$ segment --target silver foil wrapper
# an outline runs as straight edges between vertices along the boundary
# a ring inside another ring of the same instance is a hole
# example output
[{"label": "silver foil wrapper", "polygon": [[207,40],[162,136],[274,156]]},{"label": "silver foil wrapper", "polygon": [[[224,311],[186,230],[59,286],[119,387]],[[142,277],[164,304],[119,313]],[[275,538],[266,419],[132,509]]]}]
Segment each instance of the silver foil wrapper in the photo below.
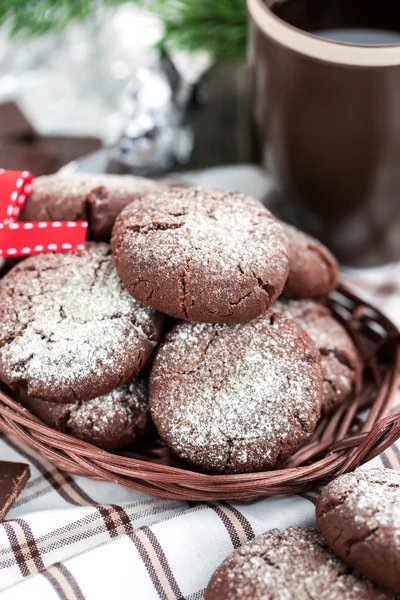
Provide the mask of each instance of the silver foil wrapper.
[{"label": "silver foil wrapper", "polygon": [[193,100],[202,77],[211,65],[208,57],[202,54],[189,56],[179,53],[170,55],[164,52],[156,64],[140,67],[133,75],[121,99],[121,113],[126,116],[126,124],[113,154],[113,159],[120,163],[125,170],[147,175],[170,170],[178,165],[186,163],[190,157],[194,143],[192,131],[186,121],[188,107]]}]

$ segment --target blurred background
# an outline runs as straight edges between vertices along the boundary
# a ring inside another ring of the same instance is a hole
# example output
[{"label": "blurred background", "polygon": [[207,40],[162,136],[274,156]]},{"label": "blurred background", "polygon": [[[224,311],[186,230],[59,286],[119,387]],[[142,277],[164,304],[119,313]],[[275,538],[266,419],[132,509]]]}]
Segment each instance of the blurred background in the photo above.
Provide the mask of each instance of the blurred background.
[{"label": "blurred background", "polygon": [[52,173],[82,156],[90,158],[78,161],[78,168],[158,176],[171,171],[194,170],[216,165],[254,162],[258,158],[251,123],[249,74],[246,65],[247,14],[244,0],[157,0],[124,2],[116,0],[40,0],[0,0],[0,162],[4,168],[25,168],[37,175]]}]

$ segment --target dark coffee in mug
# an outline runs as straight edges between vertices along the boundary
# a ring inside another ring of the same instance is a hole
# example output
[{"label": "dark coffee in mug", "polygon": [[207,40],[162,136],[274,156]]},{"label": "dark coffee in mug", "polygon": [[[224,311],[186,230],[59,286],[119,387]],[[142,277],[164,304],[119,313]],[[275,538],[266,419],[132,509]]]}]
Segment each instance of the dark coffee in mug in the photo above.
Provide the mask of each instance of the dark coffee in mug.
[{"label": "dark coffee in mug", "polygon": [[274,179],[284,209],[281,214],[328,245],[343,263],[357,265],[373,265],[400,259],[400,0],[247,0],[251,18],[250,57],[253,79],[254,111],[265,166]]},{"label": "dark coffee in mug", "polygon": [[396,0],[293,0],[281,1],[277,0],[270,8],[276,15],[289,24],[305,31],[324,38],[339,42],[369,45],[400,44],[400,3]]}]

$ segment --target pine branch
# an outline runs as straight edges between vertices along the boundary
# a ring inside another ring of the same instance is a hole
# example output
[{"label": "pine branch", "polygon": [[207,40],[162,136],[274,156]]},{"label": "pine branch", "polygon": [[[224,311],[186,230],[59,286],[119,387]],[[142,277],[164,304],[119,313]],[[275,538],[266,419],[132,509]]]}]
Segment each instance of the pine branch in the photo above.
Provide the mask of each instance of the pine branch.
[{"label": "pine branch", "polygon": [[160,43],[168,42],[186,50],[193,51],[200,49],[207,49],[216,60],[231,61],[241,60],[246,56],[247,36],[247,12],[245,0],[158,0],[158,7],[152,9],[159,14],[164,24],[164,36]]},{"label": "pine branch", "polygon": [[127,2],[129,0],[0,0],[0,25],[9,24],[11,37],[22,36],[37,37],[50,32],[58,32],[63,30],[71,21],[76,20],[84,21],[91,17],[99,7],[116,6]]},{"label": "pine branch", "polygon": [[[176,47],[191,51],[206,49],[216,60],[233,61],[242,60],[246,55],[247,33],[247,21],[246,0],[130,0],[136,3],[144,5],[159,16],[164,25],[164,36],[159,44],[171,44]],[[61,31],[73,20],[85,21],[94,15],[99,8],[116,6],[128,2],[129,0],[0,0],[0,25],[7,23],[10,28],[11,36],[38,36],[51,32]]]}]

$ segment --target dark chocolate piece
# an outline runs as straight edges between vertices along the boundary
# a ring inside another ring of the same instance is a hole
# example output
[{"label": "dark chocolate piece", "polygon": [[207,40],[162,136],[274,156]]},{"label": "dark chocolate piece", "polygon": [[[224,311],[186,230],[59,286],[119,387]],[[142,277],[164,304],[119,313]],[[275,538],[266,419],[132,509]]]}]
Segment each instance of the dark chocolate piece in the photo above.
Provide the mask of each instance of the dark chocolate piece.
[{"label": "dark chocolate piece", "polygon": [[102,147],[102,143],[100,139],[95,137],[79,137],[71,136],[49,135],[43,135],[35,138],[34,145],[41,152],[48,153],[57,158],[60,167],[80,157],[98,150]]},{"label": "dark chocolate piece", "polygon": [[0,461],[0,521],[1,523],[23,489],[30,476],[30,468],[28,464],[10,462]]},{"label": "dark chocolate piece", "polygon": [[54,135],[38,135],[32,125],[15,102],[0,103],[0,166],[5,169],[14,170],[24,169],[31,171],[36,176],[53,173],[70,162],[80,157],[93,152],[101,148],[102,144],[100,138],[90,137],[81,137]]},{"label": "dark chocolate piece", "polygon": [[34,128],[19,107],[15,102],[5,102],[0,104],[0,135],[3,137],[10,136],[15,137],[30,136],[35,135]]},{"label": "dark chocolate piece", "polygon": [[58,162],[55,156],[47,152],[39,151],[35,145],[29,142],[5,139],[0,139],[0,164],[2,168],[10,170],[29,170],[35,177],[47,173],[51,173],[58,169]]}]

